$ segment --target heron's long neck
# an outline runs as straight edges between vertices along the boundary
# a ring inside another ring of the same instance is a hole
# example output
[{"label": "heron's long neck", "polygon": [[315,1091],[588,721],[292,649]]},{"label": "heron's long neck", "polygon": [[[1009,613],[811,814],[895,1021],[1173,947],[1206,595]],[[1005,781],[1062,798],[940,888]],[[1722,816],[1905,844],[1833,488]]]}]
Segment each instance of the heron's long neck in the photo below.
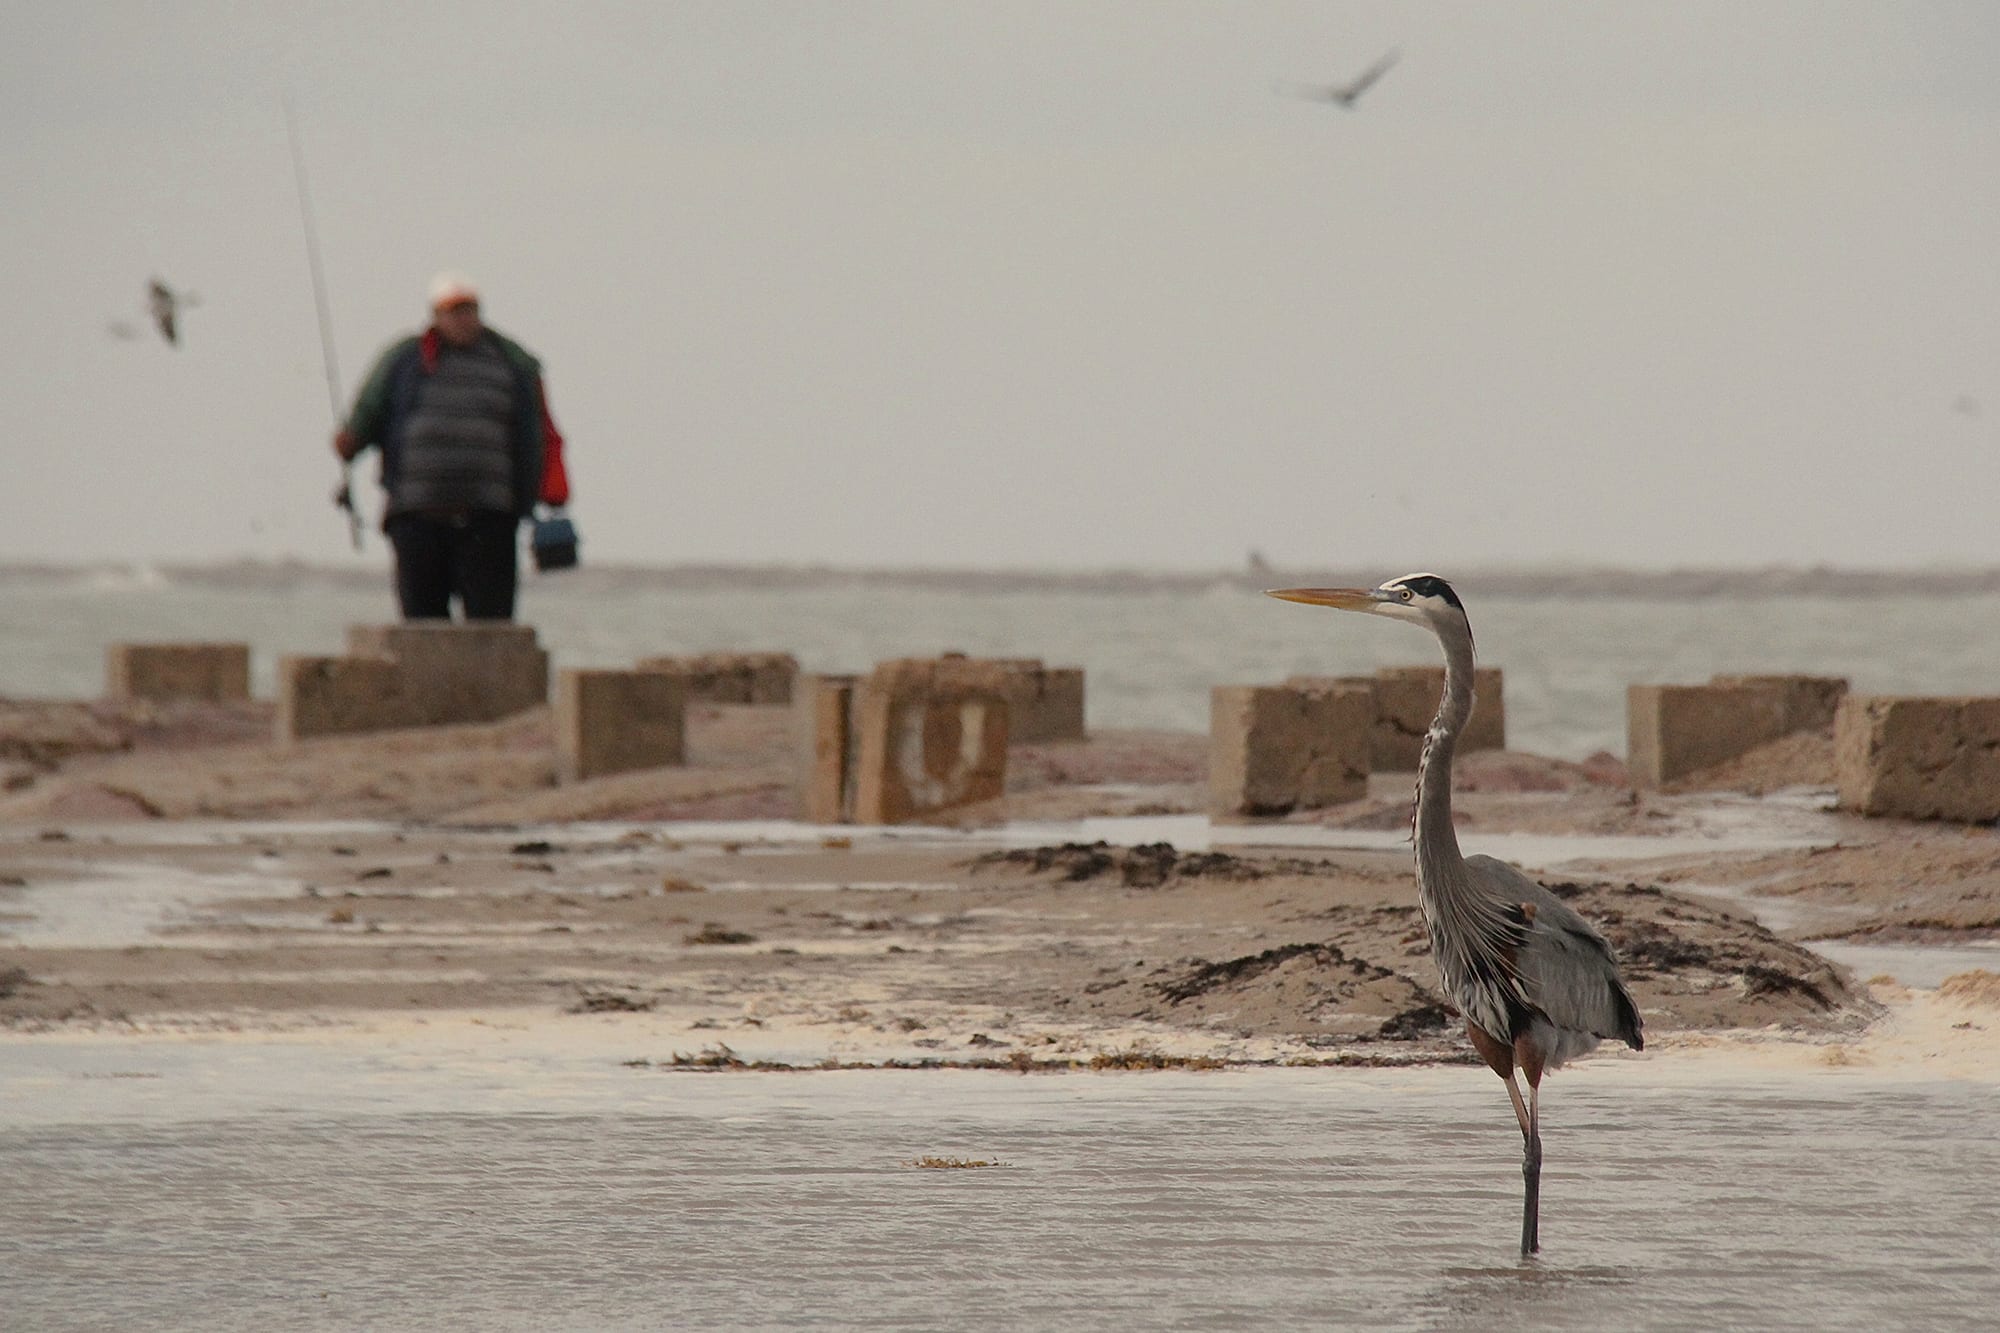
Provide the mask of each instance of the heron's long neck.
[{"label": "heron's long neck", "polygon": [[1474,708],[1474,652],[1469,630],[1454,624],[1438,629],[1446,660],[1445,684],[1439,710],[1425,738],[1418,769],[1413,839],[1420,868],[1428,866],[1446,875],[1464,864],[1455,835],[1451,806],[1452,766],[1456,743]]}]

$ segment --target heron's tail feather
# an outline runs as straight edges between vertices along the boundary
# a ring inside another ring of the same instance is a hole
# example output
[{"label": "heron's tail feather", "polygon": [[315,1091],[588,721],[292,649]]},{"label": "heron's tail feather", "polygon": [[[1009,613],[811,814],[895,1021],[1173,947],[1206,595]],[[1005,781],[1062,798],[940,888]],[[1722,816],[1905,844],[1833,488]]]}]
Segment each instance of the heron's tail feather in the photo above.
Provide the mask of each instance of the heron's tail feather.
[{"label": "heron's tail feather", "polygon": [[1613,984],[1613,1000],[1616,1011],[1616,1029],[1614,1035],[1634,1050],[1644,1050],[1642,1023],[1635,1004],[1629,993],[1622,984]]}]

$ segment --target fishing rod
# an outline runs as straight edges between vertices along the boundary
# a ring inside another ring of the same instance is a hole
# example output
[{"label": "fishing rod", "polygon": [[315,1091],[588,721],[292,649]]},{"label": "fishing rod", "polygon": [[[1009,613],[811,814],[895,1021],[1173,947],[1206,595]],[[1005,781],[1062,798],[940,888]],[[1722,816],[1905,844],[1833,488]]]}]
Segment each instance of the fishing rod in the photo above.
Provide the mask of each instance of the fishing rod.
[{"label": "fishing rod", "polygon": [[[342,403],[329,306],[302,148],[291,95],[287,91],[282,99],[300,207],[318,323],[324,372],[335,429],[339,430],[342,417]],[[352,459],[342,459],[340,482],[333,495],[333,503],[347,512],[352,543],[356,551],[362,550],[362,519],[352,493]]]}]

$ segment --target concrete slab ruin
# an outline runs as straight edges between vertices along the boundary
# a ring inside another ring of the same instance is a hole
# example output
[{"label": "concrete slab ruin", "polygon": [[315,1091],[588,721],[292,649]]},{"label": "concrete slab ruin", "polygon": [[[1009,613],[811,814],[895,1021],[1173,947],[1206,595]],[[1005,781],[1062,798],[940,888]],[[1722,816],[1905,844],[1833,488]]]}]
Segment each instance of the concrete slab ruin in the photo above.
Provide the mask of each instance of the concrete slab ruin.
[{"label": "concrete slab ruin", "polygon": [[435,622],[350,626],[346,656],[286,655],[278,664],[276,737],[281,743],[317,736],[496,720],[548,702],[549,660],[532,627],[505,622]]},{"label": "concrete slab ruin", "polygon": [[638,670],[670,673],[683,679],[687,701],[700,702],[780,705],[792,702],[799,664],[793,654],[772,652],[719,652],[690,655],[647,657],[635,663]]},{"label": "concrete slab ruin", "polygon": [[385,656],[397,661],[405,682],[405,693],[415,704],[424,725],[493,721],[549,702],[549,657],[531,626],[505,622],[470,622],[420,621],[394,624],[351,626],[347,634],[350,655]]},{"label": "concrete slab ruin", "polygon": [[1833,725],[1838,806],[1866,815],[1980,823],[2000,819],[2000,697],[1849,696],[1841,702]]},{"label": "concrete slab ruin", "polygon": [[553,710],[558,778],[567,783],[620,772],[683,764],[685,757],[685,681],[674,674],[640,670],[566,669],[558,673]]},{"label": "concrete slab ruin", "polygon": [[1832,726],[1841,704],[1848,693],[1849,683],[1845,678],[1789,674],[1725,674],[1713,676],[1709,684],[1716,687],[1733,687],[1742,686],[1775,688],[1781,695],[1782,724],[1786,733]]},{"label": "concrete slab ruin", "polygon": [[[1424,738],[1441,702],[1445,676],[1442,664],[1380,667],[1373,675],[1336,677],[1293,676],[1284,683],[1290,687],[1322,688],[1341,687],[1370,690],[1374,715],[1370,739],[1371,771],[1414,772],[1419,762]],[[1458,752],[1505,748],[1504,676],[1500,668],[1475,668],[1475,710],[1459,743]]]},{"label": "concrete slab ruin", "polygon": [[1082,667],[1048,667],[1035,661],[1031,668],[1016,674],[1013,690],[1008,695],[1011,743],[1020,744],[1086,740],[1085,711],[1085,673]]},{"label": "concrete slab ruin", "polygon": [[912,658],[880,663],[869,676],[806,674],[798,676],[793,695],[798,803],[803,817],[814,822],[893,823],[1003,795],[1006,745],[1084,740],[1084,670],[1073,667],[1048,668],[1040,659],[976,658],[949,652],[937,658]]},{"label": "concrete slab ruin", "polygon": [[1085,740],[1085,675],[1082,667],[1047,667],[1040,658],[973,658],[960,653],[945,653],[938,659],[966,682],[999,691],[1009,704],[1009,735],[1011,745]]},{"label": "concrete slab ruin", "polygon": [[247,701],[250,696],[249,678],[250,650],[246,642],[179,642],[145,643],[119,642],[106,646],[106,697],[123,700],[224,702]]},{"label": "concrete slab ruin", "polygon": [[831,824],[853,820],[858,747],[855,707],[859,677],[852,675],[800,674],[793,687],[794,737],[797,748],[798,797],[802,818],[812,823]]},{"label": "concrete slab ruin", "polygon": [[317,736],[370,732],[418,725],[415,710],[402,699],[403,674],[394,660],[384,657],[283,655],[277,664],[275,737],[282,744]]},{"label": "concrete slab ruin", "polygon": [[897,824],[1004,795],[1009,724],[1009,700],[994,674],[966,671],[962,660],[902,659],[880,663],[857,687],[852,712],[854,763],[853,821],[865,824]]},{"label": "concrete slab ruin", "polygon": [[1211,693],[1210,807],[1216,817],[1271,816],[1343,803],[1366,796],[1375,713],[1373,690],[1365,683],[1329,682],[1303,686],[1216,686]]},{"label": "concrete slab ruin", "polygon": [[1845,679],[1799,675],[1738,675],[1714,677],[1707,685],[1630,685],[1627,692],[1628,768],[1635,787],[1657,788],[1727,761],[1787,734],[1828,726],[1848,687]]}]

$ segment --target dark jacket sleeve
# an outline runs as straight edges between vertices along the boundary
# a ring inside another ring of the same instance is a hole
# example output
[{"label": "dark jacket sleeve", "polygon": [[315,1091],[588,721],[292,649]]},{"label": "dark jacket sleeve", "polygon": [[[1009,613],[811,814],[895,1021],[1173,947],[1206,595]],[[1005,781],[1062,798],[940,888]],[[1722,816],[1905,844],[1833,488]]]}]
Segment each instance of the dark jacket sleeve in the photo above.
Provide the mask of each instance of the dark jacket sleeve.
[{"label": "dark jacket sleeve", "polygon": [[384,446],[389,428],[391,387],[397,362],[412,353],[418,340],[414,337],[406,337],[389,346],[378,358],[358,393],[344,430],[354,443],[356,450]]}]

